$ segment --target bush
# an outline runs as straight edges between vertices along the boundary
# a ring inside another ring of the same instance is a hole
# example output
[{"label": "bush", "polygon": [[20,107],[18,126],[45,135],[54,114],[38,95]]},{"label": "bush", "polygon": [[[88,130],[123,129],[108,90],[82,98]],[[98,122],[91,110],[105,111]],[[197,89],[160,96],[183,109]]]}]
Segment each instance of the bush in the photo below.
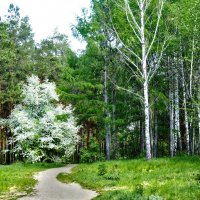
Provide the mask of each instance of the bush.
[{"label": "bush", "polygon": [[105,160],[105,158],[100,151],[100,148],[98,143],[95,138],[92,138],[89,140],[89,144],[87,148],[82,148],[80,151],[81,162],[84,163],[91,163],[97,161],[101,161]]},{"label": "bush", "polygon": [[73,114],[73,110],[71,106],[64,107],[63,105],[57,103],[59,99],[56,91],[56,87],[54,83],[51,83],[47,80],[41,83],[38,77],[34,76],[28,77],[27,83],[23,87],[22,93],[23,97],[22,103],[15,106],[11,113],[9,121],[9,125],[11,129],[13,136],[10,142],[11,143],[15,144],[14,151],[18,157],[31,162],[38,162],[42,161],[47,162],[60,162],[69,157],[74,153],[76,144],[78,143],[79,138],[77,134],[79,128],[76,124],[75,118]]}]

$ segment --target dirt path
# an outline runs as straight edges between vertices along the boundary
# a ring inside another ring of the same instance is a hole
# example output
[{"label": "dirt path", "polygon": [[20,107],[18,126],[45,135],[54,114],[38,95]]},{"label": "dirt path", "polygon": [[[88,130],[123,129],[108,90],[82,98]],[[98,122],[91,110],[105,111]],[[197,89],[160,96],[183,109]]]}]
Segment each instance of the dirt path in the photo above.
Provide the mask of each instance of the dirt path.
[{"label": "dirt path", "polygon": [[84,189],[78,184],[74,183],[70,184],[66,184],[59,182],[56,178],[56,176],[60,173],[65,172],[63,173],[70,172],[70,171],[75,165],[70,164],[66,167],[51,169],[41,172],[36,176],[38,183],[36,187],[36,195],[28,197],[24,197],[20,199],[23,200],[89,200],[97,196],[97,192],[85,189]]}]

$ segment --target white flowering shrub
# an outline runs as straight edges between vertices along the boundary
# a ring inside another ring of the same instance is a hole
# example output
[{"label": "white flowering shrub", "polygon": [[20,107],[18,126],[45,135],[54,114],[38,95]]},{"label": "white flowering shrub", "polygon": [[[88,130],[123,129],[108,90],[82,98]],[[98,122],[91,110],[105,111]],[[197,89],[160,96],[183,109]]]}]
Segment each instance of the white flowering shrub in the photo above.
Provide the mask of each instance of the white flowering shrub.
[{"label": "white flowering shrub", "polygon": [[24,98],[21,104],[17,105],[12,112],[10,116],[10,127],[13,134],[13,138],[12,141],[15,145],[14,150],[18,156],[22,158],[32,162],[49,161],[53,162],[60,161],[67,158],[71,156],[75,150],[75,146],[78,142],[79,139],[77,133],[79,128],[76,124],[73,114],[72,106],[70,105],[66,107],[62,105],[57,103],[59,99],[55,89],[57,88],[54,83],[49,82],[46,80],[42,84],[37,76],[33,75],[27,79],[27,83],[23,87],[23,91],[22,93]]}]

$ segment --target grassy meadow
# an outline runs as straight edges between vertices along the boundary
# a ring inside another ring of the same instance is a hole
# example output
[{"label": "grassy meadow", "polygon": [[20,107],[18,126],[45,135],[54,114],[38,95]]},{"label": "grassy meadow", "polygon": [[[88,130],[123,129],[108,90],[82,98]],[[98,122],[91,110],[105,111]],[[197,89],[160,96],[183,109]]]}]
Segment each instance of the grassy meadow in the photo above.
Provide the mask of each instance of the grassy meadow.
[{"label": "grassy meadow", "polygon": [[4,200],[13,199],[11,200],[17,199],[17,197],[23,196],[32,192],[33,192],[33,187],[35,186],[36,182],[34,178],[34,173],[47,169],[55,167],[59,167],[63,165],[59,164],[53,164],[41,163],[33,164],[19,163],[15,163],[17,164],[7,165],[0,165],[0,199]]},{"label": "grassy meadow", "polygon": [[153,200],[159,200],[163,199],[170,200],[200,200],[200,158],[196,157],[177,157],[175,158],[161,158],[148,161],[144,159],[128,160],[101,162],[90,164],[81,164],[72,170],[72,174],[61,174],[57,177],[60,181],[68,183],[69,182],[77,182],[86,188],[94,189],[99,192],[100,195],[94,199],[103,200]]}]

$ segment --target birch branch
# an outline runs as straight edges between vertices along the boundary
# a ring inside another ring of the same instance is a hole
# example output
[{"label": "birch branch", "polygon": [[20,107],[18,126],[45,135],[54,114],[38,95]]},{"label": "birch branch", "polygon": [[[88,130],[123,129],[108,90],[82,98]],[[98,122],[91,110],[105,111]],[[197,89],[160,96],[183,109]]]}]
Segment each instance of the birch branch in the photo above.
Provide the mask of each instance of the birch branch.
[{"label": "birch branch", "polygon": [[130,26],[137,38],[138,38],[139,42],[141,42],[141,38],[140,37],[137,33],[134,27],[133,27],[129,18],[127,9],[125,9],[126,15],[127,20]]},{"label": "birch branch", "polygon": [[143,101],[143,96],[140,95],[133,91],[134,90],[127,89],[123,87],[119,86],[114,82],[113,82],[112,78],[107,75],[107,77],[116,88],[116,89],[120,89],[129,93],[131,93],[135,95]]},{"label": "birch branch", "polygon": [[[145,9],[144,12],[146,12],[146,10],[147,10],[151,2],[151,0],[146,0],[144,1],[145,2]],[[145,1],[146,1],[146,2]]]},{"label": "birch branch", "polygon": [[135,76],[140,82],[141,80],[141,74],[140,76],[131,68],[129,64],[131,63],[127,63],[124,59],[122,62],[128,67],[133,75],[133,76],[130,77],[134,77]]},{"label": "birch branch", "polygon": [[194,50],[195,46],[194,48],[195,44],[194,45],[195,41],[194,43],[194,38],[193,36],[192,47],[192,52],[191,59],[190,72],[190,76],[189,89],[191,99],[192,97],[192,82],[193,70],[194,56]]},{"label": "birch branch", "polygon": [[141,58],[134,52],[128,47],[127,48],[127,44],[126,46],[120,37],[116,29],[115,28],[114,24],[113,23],[112,18],[110,19],[111,21],[112,29],[113,29],[115,34],[117,37],[117,38],[124,47],[133,55],[138,59],[139,59],[140,62],[141,60]]},{"label": "birch branch", "polygon": [[117,49],[124,58],[134,66],[135,66],[137,70],[141,77],[142,76],[143,78],[143,73],[142,72],[136,64],[123,52],[119,49],[121,48],[117,48]]},{"label": "birch branch", "polygon": [[130,6],[128,0],[124,0],[125,6],[126,8],[127,6],[128,12],[129,12],[132,19],[134,23],[139,34],[141,34],[141,29],[136,20],[135,17],[132,12],[130,8]]},{"label": "birch branch", "polygon": [[155,39],[157,35],[159,25],[161,17],[164,4],[164,1],[166,0],[161,0],[159,1],[161,5],[160,6],[159,10],[158,11],[158,16],[156,25],[153,37],[149,47],[146,54],[146,60],[151,50],[154,43]]},{"label": "birch branch", "polygon": [[163,56],[163,52],[165,51],[168,46],[167,44],[166,46],[167,39],[165,39],[161,49],[161,52],[155,67],[154,70],[150,70],[148,74],[148,82],[150,82],[153,77],[160,66],[160,63]]},{"label": "birch branch", "polygon": [[143,96],[142,96],[131,90],[121,87],[117,85],[116,84],[116,88],[119,89],[120,89],[129,93],[131,93],[135,95],[143,102],[144,100]]}]

